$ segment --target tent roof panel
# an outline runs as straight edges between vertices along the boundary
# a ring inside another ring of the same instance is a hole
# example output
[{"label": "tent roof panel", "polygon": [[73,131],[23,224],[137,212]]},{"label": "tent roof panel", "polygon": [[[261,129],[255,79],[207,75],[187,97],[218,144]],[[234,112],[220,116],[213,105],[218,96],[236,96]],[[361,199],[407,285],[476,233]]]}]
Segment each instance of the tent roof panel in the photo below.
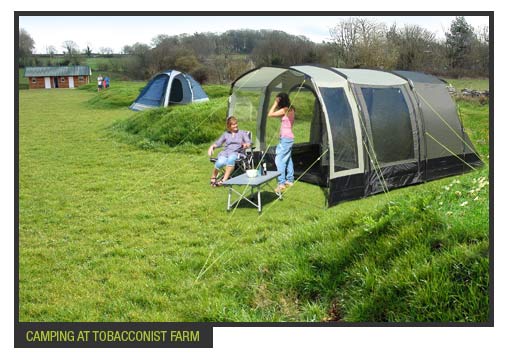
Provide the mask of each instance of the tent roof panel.
[{"label": "tent roof panel", "polygon": [[398,75],[414,82],[424,83],[437,84],[444,85],[444,82],[438,78],[434,76],[423,73],[411,71],[392,71]]},{"label": "tent roof panel", "polygon": [[326,68],[319,67],[315,66],[293,66],[291,67],[302,72],[311,77],[316,84],[320,87],[332,87],[330,88],[339,87],[344,87],[347,83],[346,79],[340,75]]},{"label": "tent roof panel", "polygon": [[361,85],[368,85],[389,86],[405,85],[408,82],[404,79],[391,73],[382,71],[365,69],[349,69],[335,68],[337,71],[342,73],[347,76],[349,82]]},{"label": "tent roof panel", "polygon": [[287,68],[267,67],[261,67],[246,74],[235,81],[234,86],[237,90],[242,89],[256,89],[265,87],[273,80],[278,76],[285,72],[291,70]]}]

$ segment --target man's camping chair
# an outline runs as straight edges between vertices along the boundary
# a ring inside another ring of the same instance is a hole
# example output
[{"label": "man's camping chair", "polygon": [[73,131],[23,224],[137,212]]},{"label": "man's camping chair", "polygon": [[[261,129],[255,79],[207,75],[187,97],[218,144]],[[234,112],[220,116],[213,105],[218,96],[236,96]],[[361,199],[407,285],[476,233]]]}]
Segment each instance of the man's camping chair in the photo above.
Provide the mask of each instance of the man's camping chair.
[{"label": "man's camping chair", "polygon": [[[247,169],[254,168],[254,164],[253,151],[255,147],[251,146],[250,148],[244,149],[240,152],[237,159],[235,163],[235,167],[230,177],[232,178],[239,175],[244,173]],[[224,173],[224,168],[220,170],[216,179],[218,181],[223,179]],[[252,134],[250,131],[246,131],[251,142],[252,139]],[[215,164],[217,157],[215,158],[210,158],[210,161]]]}]

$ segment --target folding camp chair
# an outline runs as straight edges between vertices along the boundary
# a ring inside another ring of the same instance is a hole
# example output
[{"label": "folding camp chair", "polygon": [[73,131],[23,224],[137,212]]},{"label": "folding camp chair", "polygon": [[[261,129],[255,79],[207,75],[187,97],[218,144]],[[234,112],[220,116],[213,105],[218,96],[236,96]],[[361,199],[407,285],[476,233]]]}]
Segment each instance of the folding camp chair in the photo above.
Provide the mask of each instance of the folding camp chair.
[{"label": "folding camp chair", "polygon": [[[254,168],[254,160],[253,156],[254,152],[253,151],[255,147],[252,147],[242,150],[239,154],[237,159],[235,163],[235,167],[230,177],[232,178],[246,172],[247,169]],[[224,175],[224,169],[221,169],[216,179],[218,181],[222,179]],[[247,134],[250,140],[252,139],[252,135],[250,131],[247,131]],[[214,164],[217,160],[217,158],[210,158],[210,161]]]}]

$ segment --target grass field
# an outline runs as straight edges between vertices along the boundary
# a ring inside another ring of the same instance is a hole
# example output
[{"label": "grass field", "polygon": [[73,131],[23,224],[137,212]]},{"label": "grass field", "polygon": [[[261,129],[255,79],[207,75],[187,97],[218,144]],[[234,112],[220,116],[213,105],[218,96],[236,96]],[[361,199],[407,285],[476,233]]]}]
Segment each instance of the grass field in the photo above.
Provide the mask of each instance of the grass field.
[{"label": "grass field", "polygon": [[484,90],[489,90],[489,81],[485,79],[474,79],[464,78],[462,79],[446,79],[447,81],[455,87],[457,91],[461,91],[463,89],[467,88],[467,89],[483,91]]},{"label": "grass field", "polygon": [[[97,93],[93,89],[20,91],[19,124],[19,230],[19,309],[21,321],[216,321],[471,322],[486,322],[489,316],[489,166],[471,173],[342,204],[329,209],[324,209],[324,197],[320,187],[298,182],[280,202],[270,193],[264,194],[264,212],[259,216],[254,208],[244,205],[229,213],[225,211],[226,189],[208,187],[211,165],[206,155],[207,144],[183,144],[172,147],[154,146],[145,134],[121,136],[122,126],[134,116],[122,103],[135,94],[140,84],[126,84],[116,93]],[[465,127],[484,161],[488,164],[488,106],[461,101],[460,106]],[[210,114],[226,110],[225,92],[216,86],[217,98],[211,101]]]}]

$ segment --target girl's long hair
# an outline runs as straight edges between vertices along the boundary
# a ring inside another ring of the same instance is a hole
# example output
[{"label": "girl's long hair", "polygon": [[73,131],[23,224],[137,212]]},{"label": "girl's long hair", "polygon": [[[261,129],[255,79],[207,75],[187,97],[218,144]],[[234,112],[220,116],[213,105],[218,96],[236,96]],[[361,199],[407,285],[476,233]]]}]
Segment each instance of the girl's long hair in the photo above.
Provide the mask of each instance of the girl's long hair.
[{"label": "girl's long hair", "polygon": [[287,93],[283,92],[281,92],[275,97],[277,97],[281,100],[279,100],[277,108],[279,109],[287,107],[288,108],[290,108],[290,104],[291,105],[289,97]]}]

